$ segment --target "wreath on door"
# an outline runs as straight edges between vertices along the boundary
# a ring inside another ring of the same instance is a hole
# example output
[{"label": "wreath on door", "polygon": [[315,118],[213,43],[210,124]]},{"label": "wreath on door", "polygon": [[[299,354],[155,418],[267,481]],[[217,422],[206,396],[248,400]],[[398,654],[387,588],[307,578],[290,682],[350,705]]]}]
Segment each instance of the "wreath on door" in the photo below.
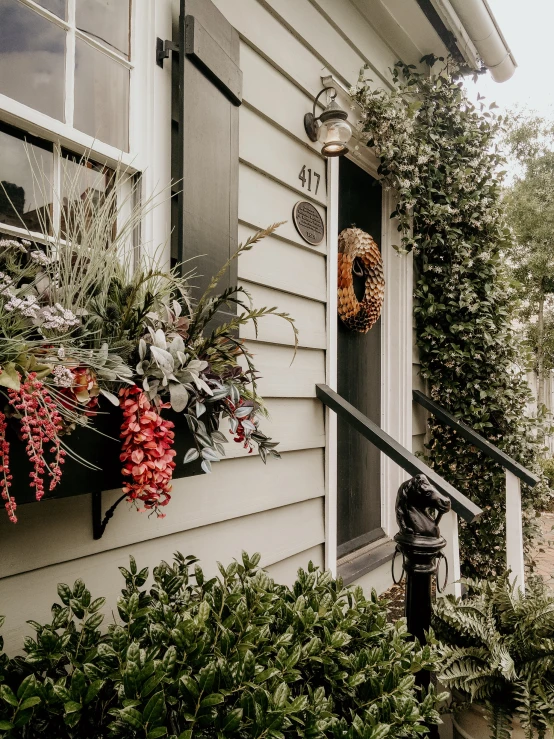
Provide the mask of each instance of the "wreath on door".
[{"label": "wreath on door", "polygon": [[[349,329],[363,333],[367,333],[377,321],[381,313],[384,298],[385,284],[382,257],[376,242],[369,234],[358,228],[346,228],[339,234],[338,247],[338,312],[342,321]],[[365,287],[363,299],[358,301],[354,288],[354,275],[364,277]]]}]

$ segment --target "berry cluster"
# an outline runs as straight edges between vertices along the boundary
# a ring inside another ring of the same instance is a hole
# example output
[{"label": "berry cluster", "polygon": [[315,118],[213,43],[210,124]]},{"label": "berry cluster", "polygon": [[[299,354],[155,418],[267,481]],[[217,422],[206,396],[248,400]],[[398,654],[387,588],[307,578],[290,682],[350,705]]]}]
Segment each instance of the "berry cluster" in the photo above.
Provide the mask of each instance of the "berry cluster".
[{"label": "berry cluster", "polygon": [[0,483],[1,496],[4,501],[4,504],[10,520],[13,524],[17,522],[17,518],[15,514],[16,504],[14,497],[10,495],[9,490],[11,485],[12,477],[9,465],[9,443],[6,439],[6,431],[7,427],[5,415],[0,412],[0,469],[2,476]]},{"label": "berry cluster", "polygon": [[[50,478],[49,491],[53,491],[61,479],[63,465],[65,461],[66,452],[62,448],[59,436],[64,427],[63,420],[43,382],[37,379],[36,373],[30,373],[25,382],[21,383],[19,390],[9,389],[9,401],[20,417],[20,429],[21,437],[26,443],[26,451],[29,459],[33,466],[33,470],[30,474],[31,479],[30,486],[35,489],[35,495],[38,502],[45,495],[44,480],[46,472]],[[49,464],[46,459],[47,452],[53,455],[53,461]]]}]

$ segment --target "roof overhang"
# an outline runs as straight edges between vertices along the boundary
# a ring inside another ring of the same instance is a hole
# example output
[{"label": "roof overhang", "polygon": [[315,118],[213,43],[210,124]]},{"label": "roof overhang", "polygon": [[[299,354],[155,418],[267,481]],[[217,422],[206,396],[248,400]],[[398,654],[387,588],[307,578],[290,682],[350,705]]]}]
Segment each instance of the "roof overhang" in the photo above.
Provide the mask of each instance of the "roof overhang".
[{"label": "roof overhang", "polygon": [[450,54],[470,70],[481,72],[488,69],[496,82],[502,82],[512,77],[517,64],[486,0],[351,0],[367,20],[380,34],[399,59],[407,63],[417,64],[424,55],[444,56]]},{"label": "roof overhang", "polygon": [[480,71],[484,65],[496,82],[504,82],[514,74],[517,64],[513,55],[495,19],[487,0],[416,0],[422,10],[449,51],[456,57],[462,57],[469,68]]}]

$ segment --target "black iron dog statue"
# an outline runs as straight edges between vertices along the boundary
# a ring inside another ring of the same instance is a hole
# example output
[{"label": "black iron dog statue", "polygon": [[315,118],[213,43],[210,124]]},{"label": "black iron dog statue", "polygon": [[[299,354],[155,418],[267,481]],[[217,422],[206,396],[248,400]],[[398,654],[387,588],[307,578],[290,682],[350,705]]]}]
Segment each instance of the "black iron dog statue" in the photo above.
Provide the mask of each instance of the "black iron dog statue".
[{"label": "black iron dog statue", "polygon": [[[400,485],[396,501],[396,518],[401,533],[436,538],[440,536],[438,524],[443,514],[450,510],[451,503],[449,498],[439,492],[435,486],[431,484],[425,474],[419,474]],[[438,511],[437,515],[433,516],[430,510]]]}]

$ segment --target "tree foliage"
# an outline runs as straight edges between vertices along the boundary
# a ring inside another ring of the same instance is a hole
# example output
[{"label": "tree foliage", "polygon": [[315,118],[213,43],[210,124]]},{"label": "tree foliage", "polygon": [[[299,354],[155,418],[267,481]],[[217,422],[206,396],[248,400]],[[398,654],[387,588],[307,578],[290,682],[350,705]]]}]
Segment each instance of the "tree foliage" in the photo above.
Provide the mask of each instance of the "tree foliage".
[{"label": "tree foliage", "polygon": [[[500,168],[503,162],[496,138],[503,121],[481,103],[479,110],[467,100],[457,69],[450,61],[440,67],[434,58],[423,58],[432,68],[432,74],[418,71],[413,65],[396,64],[393,91],[375,89],[362,76],[353,93],[363,112],[362,126],[369,146],[375,147],[385,184],[397,191],[397,207],[392,216],[398,219],[399,252],[413,250],[416,264],[415,287],[415,318],[422,377],[433,399],[525,466],[535,470],[538,447],[533,422],[523,416],[530,394],[524,378],[516,370],[521,349],[512,326],[513,296],[501,262],[501,252],[512,240],[502,212]],[[477,524],[461,527],[463,570],[468,574],[492,575],[505,570],[505,498],[503,470],[433,417],[429,418],[426,457],[435,470],[482,507],[485,513]],[[534,504],[543,505],[548,489],[523,489],[524,527],[527,545],[534,530]]]},{"label": "tree foliage", "polygon": [[118,602],[119,617],[104,634],[100,630],[104,598],[93,598],[82,581],[58,586],[60,602],[53,604],[51,623],[30,622],[37,634],[25,640],[24,655],[10,660],[0,652],[0,736],[10,739],[73,738],[168,739],[234,738],[239,739],[385,739],[413,739],[429,730],[424,724],[440,722],[436,707],[445,696],[437,696],[432,688],[426,693],[415,686],[415,674],[421,669],[434,669],[435,651],[410,639],[404,621],[389,623],[385,605],[374,593],[366,600],[361,588],[347,588],[310,564],[307,571],[300,570],[292,588],[279,585],[257,566],[261,555],[242,555],[242,561],[220,567],[220,577],[207,579],[195,558],[176,554],[172,565],[163,562],[153,570],[153,585],[147,589],[148,568],[139,570],[132,557],[129,570],[120,568],[126,583]]},{"label": "tree foliage", "polygon": [[505,196],[506,213],[515,237],[508,245],[507,252],[508,261],[519,292],[521,303],[520,317],[523,323],[525,340],[533,355],[533,368],[537,373],[539,382],[538,403],[544,404],[544,383],[546,374],[554,367],[554,321],[552,296],[554,289],[554,127],[543,119],[533,115],[516,114],[512,118],[505,136],[505,140],[514,159],[519,165],[519,170]]}]

